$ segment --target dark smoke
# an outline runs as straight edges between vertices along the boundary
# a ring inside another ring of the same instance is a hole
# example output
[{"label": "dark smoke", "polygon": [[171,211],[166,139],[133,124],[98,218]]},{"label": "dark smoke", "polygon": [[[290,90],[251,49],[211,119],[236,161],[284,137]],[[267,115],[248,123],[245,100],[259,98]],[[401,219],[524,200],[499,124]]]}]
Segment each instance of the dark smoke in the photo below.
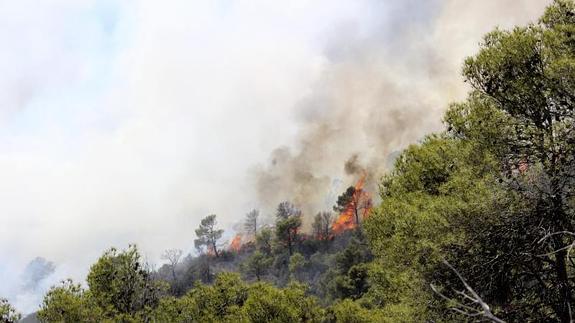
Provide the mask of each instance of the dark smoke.
[{"label": "dark smoke", "polygon": [[37,257],[29,262],[24,271],[22,277],[22,286],[23,290],[32,292],[37,291],[42,281],[52,274],[55,270],[55,266],[53,262],[48,261],[41,257]]},{"label": "dark smoke", "polygon": [[333,32],[333,41],[326,43],[325,57],[328,61],[320,78],[310,94],[297,107],[295,117],[301,129],[295,146],[278,148],[271,155],[268,165],[258,166],[253,175],[259,199],[267,210],[271,210],[281,201],[290,200],[302,209],[308,220],[318,211],[330,209],[332,205],[326,205],[325,198],[334,180],[340,179],[344,182],[341,190],[354,183],[365,172],[367,176],[366,190],[376,192],[378,180],[391,166],[399,151],[431,132],[441,130],[441,116],[448,103],[463,98],[467,90],[459,75],[459,69],[466,55],[472,54],[484,33],[501,23],[516,23],[536,13],[540,4],[533,0],[522,1],[522,11],[513,10],[513,14],[492,15],[478,22],[470,21],[467,16],[491,12],[496,8],[503,13],[518,8],[513,1],[490,1],[474,3],[468,7],[457,1],[385,1],[386,6],[374,5],[374,10],[381,10],[374,20],[382,22],[366,27],[360,22],[345,22]]}]

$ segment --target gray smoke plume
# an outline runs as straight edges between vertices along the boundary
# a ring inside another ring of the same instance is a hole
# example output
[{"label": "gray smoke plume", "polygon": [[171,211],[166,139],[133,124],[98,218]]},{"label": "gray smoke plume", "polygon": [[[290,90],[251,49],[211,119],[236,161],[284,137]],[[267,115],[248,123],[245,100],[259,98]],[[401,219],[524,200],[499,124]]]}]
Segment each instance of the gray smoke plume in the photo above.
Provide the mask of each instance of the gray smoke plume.
[{"label": "gray smoke plume", "polygon": [[441,116],[448,103],[464,98],[467,90],[459,74],[460,66],[466,56],[473,54],[483,34],[499,25],[505,28],[530,21],[540,15],[549,1],[532,0],[512,1],[397,1],[385,1],[385,6],[374,5],[376,23],[366,28],[361,22],[345,22],[333,31],[332,40],[325,45],[325,55],[328,61],[321,77],[307,98],[302,101],[296,109],[295,117],[301,129],[296,144],[290,147],[281,147],[272,152],[268,165],[260,165],[253,173],[259,199],[270,210],[282,200],[291,200],[308,215],[332,207],[322,198],[327,194],[334,179],[342,179],[346,186],[354,183],[363,172],[367,173],[367,188],[374,192],[380,179],[400,150],[427,134],[441,129]]},{"label": "gray smoke plume", "polygon": [[53,274],[56,268],[53,262],[47,260],[41,257],[37,257],[30,261],[25,268],[22,277],[22,288],[24,291],[35,292],[38,290],[42,281],[52,274]]}]

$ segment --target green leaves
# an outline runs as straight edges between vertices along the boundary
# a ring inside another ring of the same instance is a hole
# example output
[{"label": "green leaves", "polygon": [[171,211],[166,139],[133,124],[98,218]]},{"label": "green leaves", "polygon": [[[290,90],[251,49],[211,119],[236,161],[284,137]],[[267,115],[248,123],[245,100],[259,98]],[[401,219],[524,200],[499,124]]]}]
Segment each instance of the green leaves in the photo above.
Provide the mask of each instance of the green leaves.
[{"label": "green leaves", "polygon": [[160,305],[153,314],[156,321],[180,322],[320,322],[323,312],[314,299],[305,295],[305,289],[300,285],[290,285],[284,289],[279,289],[267,283],[258,283],[251,285],[243,283],[235,273],[220,273],[212,286],[202,285],[197,286],[181,299],[167,298],[161,301]]},{"label": "green leaves", "polygon": [[7,323],[14,323],[18,322],[21,318],[21,314],[17,312],[15,308],[5,299],[4,298],[0,298],[0,322]]},{"label": "green leaves", "polygon": [[267,273],[273,261],[273,258],[265,254],[258,250],[253,253],[242,265],[242,269],[245,274],[249,278],[255,277],[258,281],[262,279]]},{"label": "green leaves", "polygon": [[209,253],[213,253],[217,257],[219,257],[218,245],[217,244],[218,240],[221,239],[224,230],[220,229],[216,229],[217,222],[215,213],[207,216],[201,220],[199,227],[195,231],[197,237],[194,241],[195,247],[200,250],[204,247],[206,247]]},{"label": "green leaves", "polygon": [[166,288],[163,283],[152,279],[149,272],[141,262],[140,255],[136,247],[132,245],[127,249],[120,252],[114,248],[109,249],[91,268],[87,278],[89,290],[85,290],[78,284],[74,283],[70,280],[63,281],[60,286],[53,286],[45,297],[38,315],[43,322],[99,322],[106,319],[117,321],[142,321],[149,316],[149,311],[157,305]]}]

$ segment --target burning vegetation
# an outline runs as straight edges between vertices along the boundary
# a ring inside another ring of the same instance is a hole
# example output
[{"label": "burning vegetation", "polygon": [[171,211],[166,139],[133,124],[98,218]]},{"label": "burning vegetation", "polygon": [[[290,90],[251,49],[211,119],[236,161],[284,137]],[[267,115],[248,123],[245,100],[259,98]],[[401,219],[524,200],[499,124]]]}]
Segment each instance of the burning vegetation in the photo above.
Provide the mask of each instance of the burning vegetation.
[{"label": "burning vegetation", "polygon": [[[274,229],[281,235],[285,237],[285,243],[289,250],[297,237],[302,240],[313,239],[319,240],[334,239],[335,236],[356,228],[368,217],[373,206],[371,195],[365,188],[366,180],[368,177],[366,172],[363,170],[361,176],[354,185],[347,188],[338,198],[336,204],[333,209],[336,213],[335,218],[332,212],[325,211],[317,213],[312,224],[312,230],[311,234],[306,234],[301,232],[301,222],[302,212],[294,205],[288,202],[283,202],[278,205],[276,212],[278,220]],[[252,210],[246,215],[246,219],[244,225],[244,232],[237,233],[230,242],[226,250],[237,253],[240,252],[244,244],[255,240],[257,234],[259,213],[257,210]]]},{"label": "burning vegetation", "polygon": [[237,234],[232,240],[229,246],[229,250],[233,252],[239,252],[242,246],[242,236],[241,234]]},{"label": "burning vegetation", "polygon": [[340,196],[334,210],[339,212],[339,216],[332,225],[332,230],[333,234],[339,234],[344,231],[355,228],[368,216],[370,211],[372,208],[372,202],[370,194],[364,190],[365,181],[367,176],[364,173],[354,186],[350,186],[343,195]]}]

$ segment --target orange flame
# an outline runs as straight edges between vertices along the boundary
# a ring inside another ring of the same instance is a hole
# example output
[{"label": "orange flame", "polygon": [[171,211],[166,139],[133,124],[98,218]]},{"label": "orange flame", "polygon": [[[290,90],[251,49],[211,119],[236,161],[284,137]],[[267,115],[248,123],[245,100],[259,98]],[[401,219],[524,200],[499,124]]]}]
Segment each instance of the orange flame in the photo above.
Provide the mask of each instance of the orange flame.
[{"label": "orange flame", "polygon": [[241,244],[242,236],[239,234],[237,234],[230,243],[229,250],[235,252],[239,252],[242,246]]},{"label": "orange flame", "polygon": [[364,191],[363,188],[365,184],[366,174],[363,174],[354,187],[355,189],[351,200],[346,206],[345,210],[341,212],[339,216],[333,224],[332,227],[333,234],[339,234],[347,230],[357,227],[359,221],[366,219],[372,207],[371,198],[368,192]]}]

